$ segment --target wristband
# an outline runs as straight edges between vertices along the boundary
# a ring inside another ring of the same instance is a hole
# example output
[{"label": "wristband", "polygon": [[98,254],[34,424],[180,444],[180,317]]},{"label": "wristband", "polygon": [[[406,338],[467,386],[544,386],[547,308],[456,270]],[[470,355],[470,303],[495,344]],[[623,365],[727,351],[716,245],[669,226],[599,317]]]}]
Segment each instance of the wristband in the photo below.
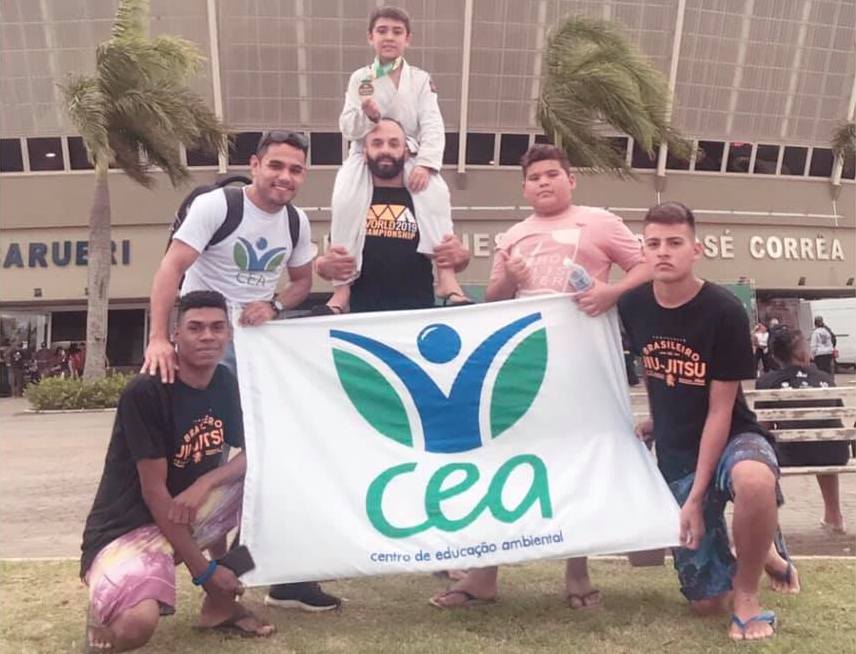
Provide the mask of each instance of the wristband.
[{"label": "wristband", "polygon": [[206,569],[200,576],[192,578],[192,583],[197,586],[202,586],[210,580],[214,573],[218,565],[217,560],[211,560],[208,565]]}]

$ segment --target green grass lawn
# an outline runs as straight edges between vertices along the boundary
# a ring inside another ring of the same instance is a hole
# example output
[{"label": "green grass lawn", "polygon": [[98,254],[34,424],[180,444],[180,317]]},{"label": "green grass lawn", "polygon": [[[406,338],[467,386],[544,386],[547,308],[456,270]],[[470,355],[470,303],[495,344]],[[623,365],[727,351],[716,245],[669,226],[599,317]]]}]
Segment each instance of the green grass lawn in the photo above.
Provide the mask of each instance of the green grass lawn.
[{"label": "green grass lawn", "polygon": [[[274,621],[279,633],[265,642],[194,633],[192,627],[201,599],[185,572],[180,571],[179,604],[176,616],[164,619],[145,653],[184,652],[192,654],[278,652],[383,652],[408,653],[507,652],[712,653],[749,649],[753,652],[822,652],[826,654],[856,652],[856,561],[805,561],[800,564],[803,592],[797,596],[784,596],[764,591],[765,606],[778,612],[781,632],[770,642],[733,644],[727,638],[727,617],[700,619],[689,616],[671,568],[632,568],[624,561],[594,561],[591,576],[604,592],[605,608],[587,612],[570,610],[561,599],[563,565],[557,561],[502,568],[500,600],[494,605],[444,612],[427,605],[426,599],[444,585],[432,576],[380,577],[324,584],[326,589],[349,599],[341,612],[314,615],[263,609],[261,588],[248,591],[248,604]],[[60,653],[81,651],[87,592],[76,578],[76,563],[0,563],[0,653]]]}]

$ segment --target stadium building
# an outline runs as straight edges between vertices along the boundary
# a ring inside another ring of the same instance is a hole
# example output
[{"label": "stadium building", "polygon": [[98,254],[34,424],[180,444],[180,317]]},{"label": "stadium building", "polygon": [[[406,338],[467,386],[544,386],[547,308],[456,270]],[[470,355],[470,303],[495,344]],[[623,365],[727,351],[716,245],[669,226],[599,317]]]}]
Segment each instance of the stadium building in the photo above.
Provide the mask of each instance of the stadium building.
[{"label": "stadium building", "polygon": [[[550,29],[569,13],[616,20],[670,82],[674,97],[673,124],[698,143],[697,153],[687,162],[670,155],[651,159],[624,135],[613,135],[634,170],[635,179],[580,173],[575,203],[610,208],[638,231],[645,211],[659,200],[678,199],[696,210],[704,251],[703,276],[716,282],[753,284],[763,318],[795,298],[852,297],[856,251],[856,189],[854,161],[837,159],[830,148],[831,133],[843,120],[853,120],[856,103],[856,4],[850,0],[398,0],[413,18],[413,42],[407,60],[433,73],[447,130],[444,175],[452,191],[456,227],[474,257],[463,278],[470,284],[485,283],[496,236],[529,213],[520,193],[519,157],[532,142],[544,138],[534,118],[543,48]],[[96,45],[109,36],[116,0],[0,0],[0,234],[2,338],[23,338],[31,344],[85,339],[87,224],[95,181],[81,141],[66,117],[58,84],[68,72],[92,72]],[[348,76],[373,56],[366,42],[367,15],[379,2],[365,0],[152,0],[151,32],[178,34],[197,43],[208,58],[194,85],[236,134],[233,152],[221,160],[201,152],[185,152],[196,185],[225,174],[246,171],[249,156],[262,130],[281,127],[305,131],[310,137],[310,170],[297,202],[311,217],[314,239],[322,249],[329,229],[329,206],[334,174],[347,149],[336,127]],[[172,189],[164,175],[155,191],[146,191],[115,170],[110,176],[115,264],[112,273],[108,356],[115,366],[140,362],[147,332],[147,299],[153,274],[163,253],[172,216],[188,188]]]}]

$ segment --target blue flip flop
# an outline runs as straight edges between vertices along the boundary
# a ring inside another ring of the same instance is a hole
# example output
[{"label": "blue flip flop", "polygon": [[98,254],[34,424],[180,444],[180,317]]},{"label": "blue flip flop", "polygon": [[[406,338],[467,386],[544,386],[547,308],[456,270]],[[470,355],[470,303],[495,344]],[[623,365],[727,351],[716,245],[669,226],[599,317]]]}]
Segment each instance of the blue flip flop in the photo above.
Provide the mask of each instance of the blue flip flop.
[{"label": "blue flip flop", "polygon": [[777,618],[775,612],[767,610],[760,613],[747,619],[744,623],[736,614],[732,614],[731,618],[731,622],[739,628],[744,638],[747,629],[752,622],[762,622],[771,625],[774,634],[777,628]]}]

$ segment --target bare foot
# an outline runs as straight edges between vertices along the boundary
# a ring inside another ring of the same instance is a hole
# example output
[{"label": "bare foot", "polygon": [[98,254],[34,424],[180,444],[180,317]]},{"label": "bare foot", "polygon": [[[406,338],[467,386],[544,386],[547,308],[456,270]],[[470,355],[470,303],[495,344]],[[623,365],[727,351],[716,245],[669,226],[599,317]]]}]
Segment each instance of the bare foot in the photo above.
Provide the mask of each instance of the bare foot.
[{"label": "bare foot", "polygon": [[770,588],[775,592],[786,594],[798,594],[800,591],[799,575],[797,570],[791,562],[781,557],[775,550],[771,549],[764,567],[765,571],[769,578],[770,582]]},{"label": "bare foot", "polygon": [[445,579],[457,582],[466,579],[467,575],[467,570],[451,569],[453,570],[446,570],[434,572],[433,575],[438,578]]},{"label": "bare foot", "polygon": [[87,653],[109,653],[114,651],[114,636],[109,627],[91,622],[87,626]]},{"label": "bare foot", "polygon": [[846,523],[842,517],[839,521],[828,520],[821,520],[820,525],[821,529],[830,534],[837,535],[843,535],[847,533]]},{"label": "bare foot", "polygon": [[591,609],[600,607],[602,603],[602,596],[600,591],[594,588],[588,575],[585,559],[570,559],[567,564],[565,578],[566,590],[565,594],[567,602],[572,609]]}]

